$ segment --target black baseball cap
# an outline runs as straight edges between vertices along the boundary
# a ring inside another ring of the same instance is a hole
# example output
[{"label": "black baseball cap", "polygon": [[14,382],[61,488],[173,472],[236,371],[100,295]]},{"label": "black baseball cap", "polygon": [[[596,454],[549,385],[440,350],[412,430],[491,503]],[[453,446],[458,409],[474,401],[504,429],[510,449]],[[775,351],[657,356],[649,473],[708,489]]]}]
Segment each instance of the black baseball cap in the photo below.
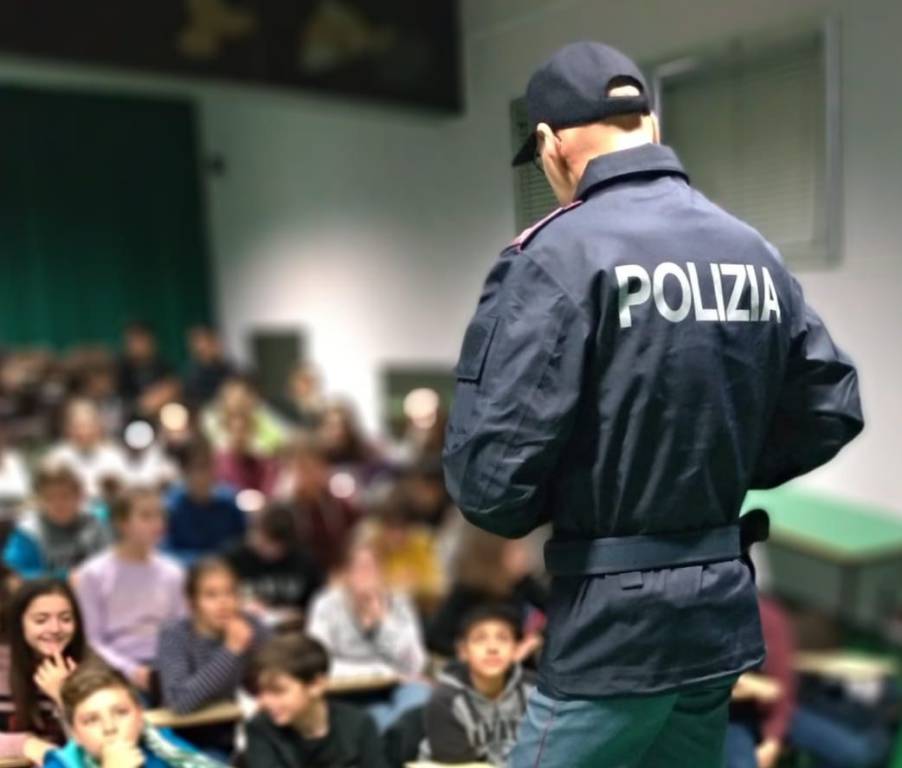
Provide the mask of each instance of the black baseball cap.
[{"label": "black baseball cap", "polygon": [[[537,143],[536,130],[539,123],[544,122],[556,129],[591,123],[616,115],[651,112],[651,96],[643,76],[637,65],[623,53],[605,44],[594,42],[576,42],[568,45],[559,50],[530,77],[526,93],[526,105],[531,135],[517,153],[512,164],[516,166],[531,161],[535,155]],[[637,96],[608,96],[610,89],[624,85],[634,85],[641,93]]]}]

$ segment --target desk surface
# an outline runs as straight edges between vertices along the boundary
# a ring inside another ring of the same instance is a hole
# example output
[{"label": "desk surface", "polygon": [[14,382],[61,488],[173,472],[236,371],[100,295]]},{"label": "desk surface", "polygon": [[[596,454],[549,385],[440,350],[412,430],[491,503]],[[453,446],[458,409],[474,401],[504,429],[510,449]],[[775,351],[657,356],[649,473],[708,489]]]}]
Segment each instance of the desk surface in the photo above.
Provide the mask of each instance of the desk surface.
[{"label": "desk surface", "polygon": [[[405,764],[405,768],[445,768],[447,764],[438,763],[426,761],[424,762],[409,762]],[[452,768],[492,768],[491,764],[483,763],[468,763],[464,764],[454,764]]]},{"label": "desk surface", "polygon": [[[237,702],[225,701],[210,706],[196,712],[183,715],[177,714],[166,708],[149,710],[145,713],[145,717],[148,722],[157,727],[174,728],[184,728],[216,724],[234,722],[241,719],[241,710]],[[0,768],[4,768],[1,763]]]},{"label": "desk surface", "polygon": [[868,505],[797,489],[791,486],[767,491],[749,491],[742,511],[757,507],[765,509],[771,516],[771,536],[774,542],[791,546],[802,551],[840,563],[853,565],[894,557],[902,557],[902,518],[894,517],[892,512]]},{"label": "desk surface", "polygon": [[875,656],[842,651],[814,652],[798,652],[794,661],[795,670],[799,672],[816,674],[821,676],[852,681],[866,681],[895,676],[899,671],[897,661],[890,657]]},{"label": "desk surface", "polygon": [[6,759],[0,759],[0,768],[32,768],[32,763],[27,760],[15,758],[8,758]]},{"label": "desk surface", "polygon": [[[180,715],[166,708],[148,710],[145,714],[147,721],[156,727],[179,728],[186,728],[239,721],[242,717],[242,711],[238,703],[233,701],[222,701],[192,713]],[[344,678],[331,679],[328,684],[328,692],[336,694],[375,691],[396,685],[398,681],[398,677],[374,676],[357,676]],[[0,768],[8,768],[1,760]]]}]

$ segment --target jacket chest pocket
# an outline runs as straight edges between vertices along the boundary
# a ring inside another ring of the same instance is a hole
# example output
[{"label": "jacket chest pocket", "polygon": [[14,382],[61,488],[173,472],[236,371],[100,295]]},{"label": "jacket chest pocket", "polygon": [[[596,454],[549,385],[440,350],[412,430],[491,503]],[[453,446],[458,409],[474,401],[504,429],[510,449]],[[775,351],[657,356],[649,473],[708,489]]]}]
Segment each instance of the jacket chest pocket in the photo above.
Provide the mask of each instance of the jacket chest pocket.
[{"label": "jacket chest pocket", "polygon": [[479,414],[480,385],[482,381],[490,348],[495,337],[499,318],[495,316],[487,315],[474,318],[466,331],[459,360],[455,370],[456,384],[453,404],[449,415],[448,430],[448,442],[450,447],[462,441],[471,433]]}]

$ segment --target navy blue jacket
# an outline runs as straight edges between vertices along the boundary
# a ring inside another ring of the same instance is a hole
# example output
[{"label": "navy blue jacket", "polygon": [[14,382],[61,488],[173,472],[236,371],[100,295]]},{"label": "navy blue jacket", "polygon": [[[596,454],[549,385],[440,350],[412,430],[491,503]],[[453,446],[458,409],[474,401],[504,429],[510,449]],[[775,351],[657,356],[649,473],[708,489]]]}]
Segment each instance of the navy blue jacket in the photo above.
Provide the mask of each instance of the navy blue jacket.
[{"label": "navy blue jacket", "polygon": [[[648,145],[595,158],[587,167],[573,203],[526,232],[504,250],[488,276],[456,368],[457,386],[446,436],[444,463],[448,490],[470,522],[505,537],[519,537],[550,521],[555,539],[576,540],[700,530],[735,523],[747,489],[773,487],[825,463],[863,428],[856,373],[851,361],[836,347],[772,244],[693,189],[672,149]],[[752,574],[742,560],[609,576],[555,576],[539,688],[552,696],[592,696],[660,692],[738,673],[761,663],[764,653]]]}]

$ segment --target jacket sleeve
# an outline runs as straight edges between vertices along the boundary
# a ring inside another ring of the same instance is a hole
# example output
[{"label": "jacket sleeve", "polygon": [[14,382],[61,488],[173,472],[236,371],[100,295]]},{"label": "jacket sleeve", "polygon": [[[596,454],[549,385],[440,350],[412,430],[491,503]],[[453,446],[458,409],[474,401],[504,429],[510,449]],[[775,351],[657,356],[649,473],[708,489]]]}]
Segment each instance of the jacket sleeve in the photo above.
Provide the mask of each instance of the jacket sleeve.
[{"label": "jacket sleeve", "polygon": [[453,708],[454,698],[452,692],[440,686],[434,692],[424,711],[424,725],[429,748],[429,758],[437,762],[453,764],[478,761],[482,756],[469,740],[464,725],[455,715]]},{"label": "jacket sleeve", "polygon": [[3,559],[6,564],[24,578],[37,578],[44,575],[46,567],[38,545],[31,537],[16,528],[9,536],[3,554]]},{"label": "jacket sleeve", "polygon": [[247,768],[274,768],[285,764],[275,745],[264,730],[256,720],[251,720],[246,727],[246,736],[247,742],[244,756]]},{"label": "jacket sleeve", "polygon": [[501,259],[486,284],[480,305],[467,330],[456,370],[457,383],[447,431],[443,457],[446,482],[451,495],[469,522],[492,533],[512,538],[521,537],[548,520],[544,506],[546,488],[570,433],[580,393],[590,321],[585,313],[542,266],[524,252]]},{"label": "jacket sleeve", "polygon": [[240,685],[243,671],[243,657],[234,655],[224,646],[217,649],[201,668],[192,669],[189,660],[189,646],[192,640],[178,624],[161,631],[156,667],[160,678],[163,703],[177,714],[188,714],[221,699],[233,698]]},{"label": "jacket sleeve", "polygon": [[385,755],[385,748],[376,726],[370,715],[366,714],[362,723],[359,734],[359,745],[361,760],[360,764],[361,768],[389,768]]},{"label": "jacket sleeve", "polygon": [[768,488],[776,486],[825,464],[862,430],[864,423],[860,402],[857,372],[850,358],[835,345],[821,318],[805,301],[799,283],[793,278],[791,333],[788,359],[773,418],[751,484],[754,488]]}]

